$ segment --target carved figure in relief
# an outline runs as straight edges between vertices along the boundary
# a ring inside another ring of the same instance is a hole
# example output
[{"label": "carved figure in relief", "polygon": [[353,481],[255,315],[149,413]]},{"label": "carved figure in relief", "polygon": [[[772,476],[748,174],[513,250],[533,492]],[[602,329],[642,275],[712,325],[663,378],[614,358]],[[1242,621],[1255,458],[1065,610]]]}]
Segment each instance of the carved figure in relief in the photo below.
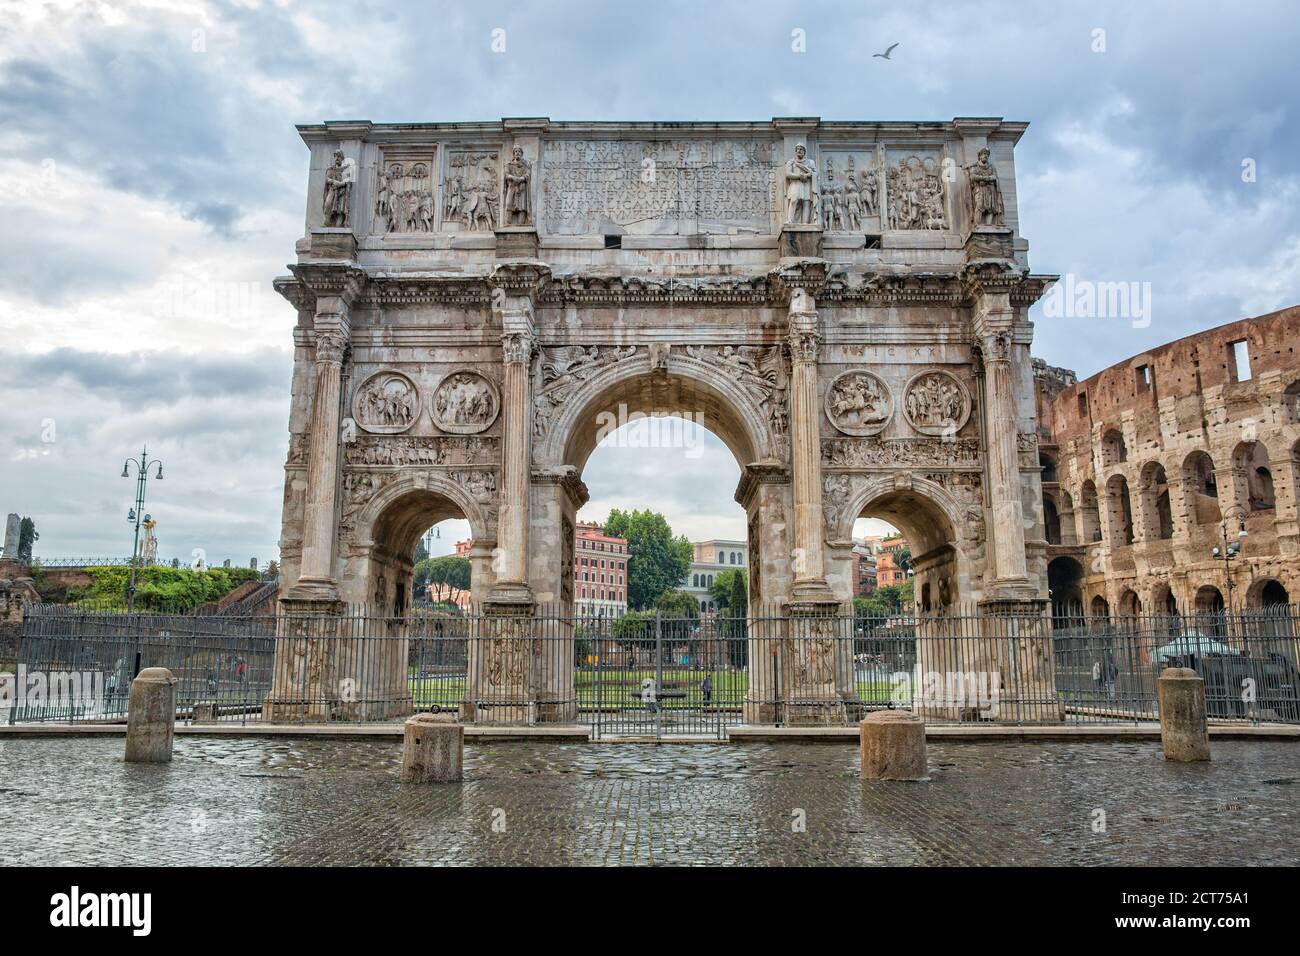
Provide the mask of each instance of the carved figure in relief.
[{"label": "carved figure in relief", "polygon": [[913,425],[923,429],[953,432],[962,425],[967,417],[966,398],[957,382],[946,374],[936,372],[920,377],[911,384],[905,397],[907,415]]},{"label": "carved figure in relief", "polygon": [[376,189],[376,215],[385,225],[385,231],[393,231],[393,221],[391,215],[391,188],[387,174],[381,163],[377,174]]},{"label": "carved figure in relief", "polygon": [[870,217],[879,215],[879,182],[875,167],[867,168],[862,174],[860,197],[865,215]]},{"label": "carved figure in relief", "polygon": [[433,195],[429,164],[424,162],[403,163],[393,162],[381,167],[377,177],[375,213],[386,233],[432,232],[434,226],[433,215]]},{"label": "carved figure in relief", "polygon": [[497,399],[491,387],[486,380],[474,373],[460,372],[447,377],[439,386],[434,397],[434,411],[439,427],[466,426],[486,426],[495,419],[497,412]]},{"label": "carved figure in relief", "polygon": [[671,347],[671,343],[652,343],[649,348],[651,371],[655,373],[663,373],[667,371],[667,363]]},{"label": "carved figure in relief", "polygon": [[621,349],[616,347],[602,351],[599,347],[564,346],[544,350],[539,366],[541,382],[534,401],[533,434],[539,437],[545,434],[549,426],[550,418],[556,408],[566,400],[574,388],[601,368],[631,357],[636,351],[636,345]]},{"label": "carved figure in relief", "polygon": [[433,210],[432,206],[433,198],[431,192],[426,192],[419,199],[419,213],[418,217],[419,227],[421,231],[429,232],[433,230]]},{"label": "carved figure in relief", "polygon": [[793,646],[794,674],[796,686],[814,685],[828,683],[834,681],[833,662],[834,646],[831,640],[822,638],[804,638],[789,641]]},{"label": "carved figure in relief", "polygon": [[850,432],[887,422],[892,412],[892,402],[887,389],[879,379],[868,373],[851,373],[839,377],[832,385],[827,401],[827,406],[832,422],[842,429]]},{"label": "carved figure in relief", "polygon": [[346,163],[342,149],[335,149],[333,156],[333,164],[326,170],[323,201],[324,223],[326,227],[348,227],[350,223],[350,200],[352,185],[352,166]]},{"label": "carved figure in relief", "polygon": [[505,209],[507,225],[528,225],[532,223],[529,193],[531,170],[530,164],[525,160],[522,148],[516,146],[513,150],[513,160],[506,165],[504,172],[505,188]]},{"label": "carved figure in relief", "polygon": [[492,231],[498,222],[498,180],[493,153],[461,153],[451,157],[451,167],[444,187],[446,199],[445,219],[458,222],[469,231]]},{"label": "carved figure in relief", "polygon": [[888,221],[890,229],[947,229],[943,203],[943,184],[937,161],[930,157],[923,158],[913,155],[901,159],[888,173],[889,199]]},{"label": "carved figure in relief", "polygon": [[815,169],[807,160],[806,147],[802,144],[795,146],[795,155],[785,165],[785,222],[793,224],[811,224],[816,221],[814,211],[814,191]]},{"label": "carved figure in relief", "polygon": [[850,231],[861,231],[863,211],[861,196],[853,165],[853,157],[849,156],[848,169],[844,191],[844,204],[845,226]]},{"label": "carved figure in relief", "polygon": [[884,420],[888,411],[889,399],[880,393],[874,382],[867,381],[865,377],[857,376],[845,381],[836,389],[835,400],[830,404],[837,418],[858,425],[873,423]]},{"label": "carved figure in relief", "polygon": [[418,410],[418,400],[415,390],[405,378],[395,375],[385,376],[381,375],[370,380],[363,388],[357,401],[357,413],[361,424],[366,427],[395,428],[406,428],[413,422]]},{"label": "carved figure in relief", "polygon": [[996,169],[989,160],[990,152],[987,148],[981,148],[978,152],[978,161],[967,168],[970,186],[973,217],[977,225],[1002,225],[1004,221],[1004,207]]},{"label": "carved figure in relief", "polygon": [[841,204],[842,186],[835,181],[832,159],[828,156],[826,160],[825,178],[821,184],[819,192],[821,211],[821,223],[823,230],[828,231],[842,228],[842,217]]}]

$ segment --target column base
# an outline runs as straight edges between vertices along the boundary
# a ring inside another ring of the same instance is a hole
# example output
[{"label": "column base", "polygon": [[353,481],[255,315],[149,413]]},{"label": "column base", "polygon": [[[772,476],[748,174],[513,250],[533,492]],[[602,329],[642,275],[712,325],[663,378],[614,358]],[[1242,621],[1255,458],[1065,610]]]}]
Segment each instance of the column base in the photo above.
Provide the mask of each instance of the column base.
[{"label": "column base", "polygon": [[834,613],[841,605],[825,580],[812,579],[804,581],[796,581],[792,586],[790,602],[792,613],[797,611],[801,614],[816,613],[824,606],[830,607],[825,613]]},{"label": "column base", "polygon": [[528,584],[520,582],[505,582],[494,585],[488,593],[484,608],[486,613],[522,613],[531,612],[536,603],[532,589]]},{"label": "column base", "polygon": [[300,578],[298,582],[284,592],[280,600],[282,606],[287,610],[298,610],[304,613],[339,613],[342,608],[316,606],[342,604],[336,584],[329,580]]}]

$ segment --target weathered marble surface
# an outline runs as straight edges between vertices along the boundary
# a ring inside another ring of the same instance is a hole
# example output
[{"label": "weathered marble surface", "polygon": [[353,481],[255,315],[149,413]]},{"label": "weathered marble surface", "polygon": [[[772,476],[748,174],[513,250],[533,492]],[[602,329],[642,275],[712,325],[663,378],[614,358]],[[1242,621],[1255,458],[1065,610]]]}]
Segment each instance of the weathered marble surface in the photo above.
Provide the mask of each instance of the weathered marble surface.
[{"label": "weathered marble surface", "polygon": [[[560,533],[586,499],[581,471],[609,415],[629,412],[688,414],[723,439],[744,469],[735,497],[746,510],[755,560],[751,599],[812,615],[850,597],[851,523],[864,513],[894,521],[913,542],[918,594],[929,611],[980,601],[1035,602],[1046,598],[1028,309],[1052,279],[1030,275],[1017,225],[1014,148],[1026,125],[982,118],[929,123],[824,123],[812,117],[721,124],[565,123],[525,118],[482,123],[410,124],[328,123],[299,129],[312,154],[305,236],[279,290],[298,310],[282,543],[286,600],[364,602],[390,614],[408,607],[415,536],[442,517],[464,516],[472,527],[473,596],[488,605],[518,609],[571,598]],[[352,169],[346,230],[339,226],[338,168]]]}]

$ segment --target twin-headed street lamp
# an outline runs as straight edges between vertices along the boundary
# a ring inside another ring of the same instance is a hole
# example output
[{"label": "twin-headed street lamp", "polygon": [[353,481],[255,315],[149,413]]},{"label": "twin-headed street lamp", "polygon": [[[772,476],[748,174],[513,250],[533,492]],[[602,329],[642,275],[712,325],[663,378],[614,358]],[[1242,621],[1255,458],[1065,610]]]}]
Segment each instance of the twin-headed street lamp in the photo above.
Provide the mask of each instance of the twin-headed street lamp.
[{"label": "twin-headed street lamp", "polygon": [[1239,529],[1236,540],[1230,542],[1228,538],[1227,521],[1222,523],[1223,547],[1215,546],[1212,550],[1212,556],[1223,561],[1225,573],[1227,592],[1227,610],[1231,610],[1234,585],[1230,562],[1240,555],[1241,547],[1241,539],[1247,538],[1247,532],[1244,520],[1239,522]]},{"label": "twin-headed street lamp", "polygon": [[126,478],[130,477],[130,468],[134,463],[137,474],[137,485],[135,507],[129,510],[127,520],[134,525],[134,539],[127,596],[128,602],[128,613],[133,613],[137,571],[139,563],[139,535],[141,523],[150,521],[150,516],[144,513],[146,490],[150,467],[156,466],[156,478],[162,481],[162,462],[158,459],[149,460],[147,456],[147,447],[143,447],[140,458],[126,458],[120,477]]}]

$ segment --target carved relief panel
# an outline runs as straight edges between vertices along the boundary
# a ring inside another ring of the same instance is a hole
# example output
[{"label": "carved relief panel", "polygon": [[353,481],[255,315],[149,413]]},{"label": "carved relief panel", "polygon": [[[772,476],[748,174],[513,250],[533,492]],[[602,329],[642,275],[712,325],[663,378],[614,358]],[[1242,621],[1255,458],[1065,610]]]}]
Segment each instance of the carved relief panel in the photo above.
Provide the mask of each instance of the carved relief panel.
[{"label": "carved relief panel", "polygon": [[495,230],[500,222],[500,183],[498,169],[498,153],[495,149],[453,151],[449,153],[443,188],[443,226],[452,230],[489,232]]},{"label": "carved relief panel", "polygon": [[936,369],[919,372],[909,380],[904,392],[904,412],[908,421],[917,432],[927,435],[952,437],[956,435],[969,419],[971,408],[971,400],[967,388],[951,373]]},{"label": "carved relief panel", "polygon": [[543,211],[547,232],[569,235],[600,234],[672,234],[701,231],[724,232],[734,228],[754,233],[771,232],[779,157],[776,143],[747,140],[552,140],[544,144]]},{"label": "carved relief panel", "polygon": [[574,544],[575,530],[573,525],[567,516],[562,516],[561,527],[561,601],[567,605],[572,602],[574,594]]},{"label": "carved relief panel", "polygon": [[485,431],[495,421],[500,409],[500,398],[496,386],[484,376],[474,370],[459,370],[446,375],[433,392],[431,399],[431,413],[434,424],[442,431],[453,434],[470,435]]},{"label": "carved relief panel", "polygon": [[375,172],[375,203],[373,232],[380,234],[433,232],[435,227],[434,174],[434,149],[430,147],[418,150],[384,150],[383,159]]},{"label": "carved relief panel", "polygon": [[394,434],[409,429],[419,414],[420,403],[418,391],[414,383],[402,373],[386,370],[371,375],[356,392],[353,402],[353,418],[360,427],[374,434]]},{"label": "carved relief panel", "polygon": [[889,150],[887,154],[886,183],[886,212],[887,228],[895,230],[945,230],[950,228],[951,222],[948,212],[946,183],[953,177],[945,174],[947,168],[939,148]]},{"label": "carved relief panel", "polygon": [[893,416],[893,398],[888,386],[879,376],[864,370],[853,370],[842,373],[833,380],[826,393],[824,405],[827,417],[838,430],[848,435],[861,436],[876,435],[884,429]]},{"label": "carved relief panel", "polygon": [[871,149],[849,150],[833,150],[823,149],[818,201],[820,223],[824,231],[875,232],[880,229],[880,213],[883,190],[881,171],[882,155]]},{"label": "carved relief panel", "polygon": [[538,349],[538,380],[534,404],[533,434],[539,438],[549,431],[552,420],[559,408],[577,386],[602,368],[630,358],[637,353],[636,347],[558,346]]}]

